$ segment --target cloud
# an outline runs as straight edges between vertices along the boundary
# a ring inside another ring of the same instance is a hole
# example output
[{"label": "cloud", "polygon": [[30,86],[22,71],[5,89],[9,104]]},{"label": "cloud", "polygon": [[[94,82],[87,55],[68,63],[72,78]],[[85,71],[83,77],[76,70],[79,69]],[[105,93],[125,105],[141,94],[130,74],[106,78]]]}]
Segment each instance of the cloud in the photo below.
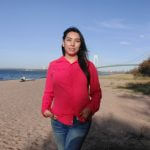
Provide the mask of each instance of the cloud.
[{"label": "cloud", "polygon": [[130,43],[126,41],[121,41],[120,44],[123,45],[130,45]]},{"label": "cloud", "polygon": [[84,29],[90,31],[98,32],[103,31],[102,29],[98,27],[93,27],[95,26],[91,27],[93,26],[80,26]]},{"label": "cloud", "polygon": [[138,36],[141,38],[143,38],[146,37],[142,34]]},{"label": "cloud", "polygon": [[112,19],[110,20],[103,21],[101,22],[97,22],[97,24],[101,26],[101,27],[115,29],[129,29],[130,27],[129,26],[125,24],[123,19]]},{"label": "cloud", "polygon": [[112,29],[131,29],[131,26],[130,26],[126,24],[125,24],[123,19],[112,19],[103,21],[99,21],[94,19],[93,22],[94,23],[93,26],[87,26],[83,25],[85,26],[82,25],[81,27],[87,30],[91,31],[100,32],[105,30],[103,29],[109,29],[107,28]]}]

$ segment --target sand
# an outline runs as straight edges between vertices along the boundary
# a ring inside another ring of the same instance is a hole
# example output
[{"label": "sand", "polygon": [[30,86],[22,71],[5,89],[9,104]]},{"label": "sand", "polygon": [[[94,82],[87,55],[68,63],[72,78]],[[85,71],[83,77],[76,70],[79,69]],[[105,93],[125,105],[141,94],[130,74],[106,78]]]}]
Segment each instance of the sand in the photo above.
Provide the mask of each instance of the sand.
[{"label": "sand", "polygon": [[[104,79],[100,80],[103,93],[102,103],[99,111],[95,114],[89,134],[85,142],[84,142],[82,150],[129,150],[142,150],[142,149],[146,150],[150,149],[150,97],[128,91],[128,90],[119,89],[113,84],[122,84],[118,81],[117,83],[112,80]],[[56,146],[54,142],[50,123],[50,119],[45,119],[41,114],[41,100],[45,82],[45,79],[41,79],[33,81],[21,82],[17,80],[13,81],[1,81],[0,84],[0,150],[57,150]]]}]

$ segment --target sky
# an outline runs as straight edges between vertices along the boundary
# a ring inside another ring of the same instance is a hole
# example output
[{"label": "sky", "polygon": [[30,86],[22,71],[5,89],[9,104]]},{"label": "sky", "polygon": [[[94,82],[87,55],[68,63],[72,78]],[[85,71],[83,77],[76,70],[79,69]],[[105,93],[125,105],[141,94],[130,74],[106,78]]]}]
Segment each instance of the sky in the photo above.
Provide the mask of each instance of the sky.
[{"label": "sky", "polygon": [[[150,56],[150,1],[148,0],[0,0],[0,68],[20,68],[37,69],[46,68],[51,61],[62,56],[61,46],[63,33],[68,27],[73,26],[77,27],[82,33],[85,39],[87,47],[89,51],[89,59],[93,62],[94,57],[98,58],[98,66],[101,66],[117,64],[139,64]],[[131,67],[120,68],[118,69],[130,69]],[[118,70],[117,66],[114,70]],[[106,70],[110,70],[110,68],[106,68]]]}]

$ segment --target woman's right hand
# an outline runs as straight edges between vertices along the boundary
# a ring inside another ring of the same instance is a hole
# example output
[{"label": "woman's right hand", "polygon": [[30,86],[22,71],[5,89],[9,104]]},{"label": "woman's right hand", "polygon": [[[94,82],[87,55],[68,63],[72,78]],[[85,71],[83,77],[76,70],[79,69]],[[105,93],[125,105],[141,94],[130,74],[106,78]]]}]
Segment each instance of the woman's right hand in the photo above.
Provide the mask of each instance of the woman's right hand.
[{"label": "woman's right hand", "polygon": [[53,118],[54,116],[49,110],[45,110],[45,112],[43,113],[46,118],[48,117]]}]

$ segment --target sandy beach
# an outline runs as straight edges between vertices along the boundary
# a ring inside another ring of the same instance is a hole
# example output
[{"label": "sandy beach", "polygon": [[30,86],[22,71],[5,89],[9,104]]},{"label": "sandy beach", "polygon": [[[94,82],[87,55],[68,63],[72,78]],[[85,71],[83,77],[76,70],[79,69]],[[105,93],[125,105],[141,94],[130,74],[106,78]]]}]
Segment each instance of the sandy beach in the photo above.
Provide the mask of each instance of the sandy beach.
[{"label": "sandy beach", "polygon": [[[126,81],[119,80],[107,79],[100,79],[101,86],[103,94],[102,101],[100,109],[93,118],[93,122],[88,136],[83,146],[82,150],[138,150],[146,150],[150,149],[150,96],[143,95],[139,93],[135,93],[128,90],[116,88],[117,85],[124,84],[122,83]],[[53,139],[52,132],[50,124],[50,119],[45,119],[41,114],[41,100],[45,83],[45,79],[39,79],[39,80],[23,82],[19,82],[19,80],[7,81],[1,81],[0,84],[0,150],[56,150],[56,146]]]}]

